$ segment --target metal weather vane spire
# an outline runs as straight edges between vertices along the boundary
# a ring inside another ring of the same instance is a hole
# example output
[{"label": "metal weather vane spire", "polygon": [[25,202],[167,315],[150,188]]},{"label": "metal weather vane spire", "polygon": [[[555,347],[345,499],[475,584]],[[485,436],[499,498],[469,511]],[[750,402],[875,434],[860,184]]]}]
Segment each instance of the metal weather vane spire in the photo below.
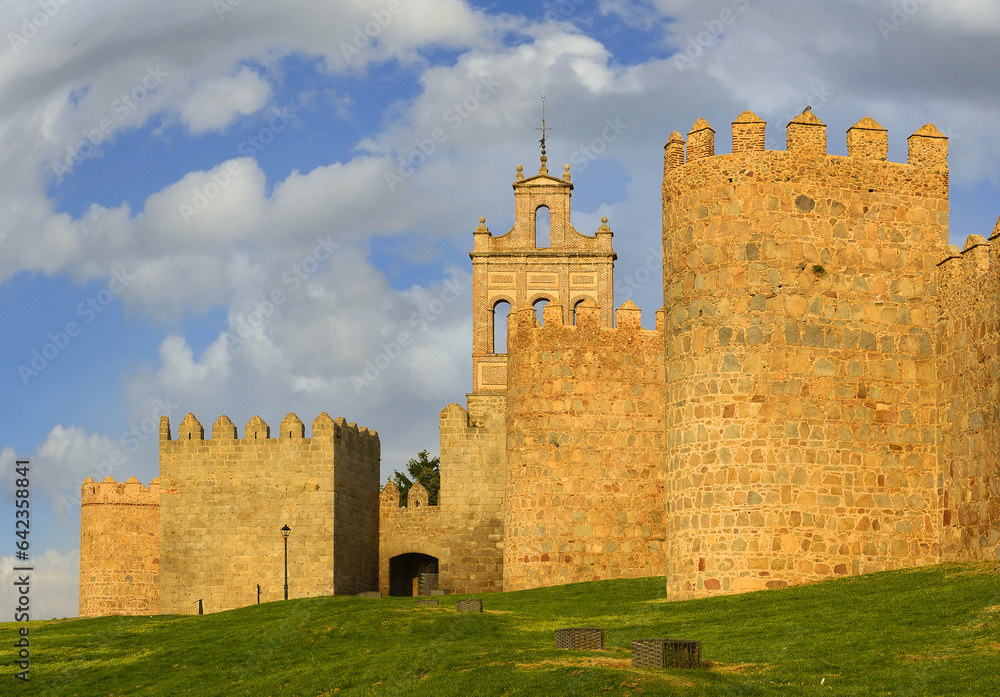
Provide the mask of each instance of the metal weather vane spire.
[{"label": "metal weather vane spire", "polygon": [[541,147],[541,169],[542,173],[548,171],[545,164],[547,160],[546,151],[546,130],[552,130],[552,127],[547,127],[545,119],[545,96],[542,94],[542,125],[540,128],[536,127],[535,130],[539,130],[542,132],[542,136],[539,142]]}]

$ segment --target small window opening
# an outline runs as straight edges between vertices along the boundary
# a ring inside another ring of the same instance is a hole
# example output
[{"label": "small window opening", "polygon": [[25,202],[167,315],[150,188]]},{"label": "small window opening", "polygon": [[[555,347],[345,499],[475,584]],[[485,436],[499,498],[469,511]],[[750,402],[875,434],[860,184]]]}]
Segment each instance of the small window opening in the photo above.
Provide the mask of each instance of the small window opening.
[{"label": "small window opening", "polygon": [[551,216],[550,209],[545,206],[541,206],[535,210],[535,248],[549,248],[551,245]]},{"label": "small window opening", "polygon": [[493,313],[493,340],[492,353],[497,354],[506,354],[507,350],[507,333],[508,317],[511,309],[511,305],[505,301],[500,301],[494,306]]}]

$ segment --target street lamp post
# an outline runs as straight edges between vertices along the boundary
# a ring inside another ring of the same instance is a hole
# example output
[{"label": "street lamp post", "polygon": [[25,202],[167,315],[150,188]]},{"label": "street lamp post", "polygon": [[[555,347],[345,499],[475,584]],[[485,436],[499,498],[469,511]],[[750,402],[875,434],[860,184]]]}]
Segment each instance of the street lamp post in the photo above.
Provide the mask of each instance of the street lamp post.
[{"label": "street lamp post", "polygon": [[291,530],[286,523],[281,530],[284,541],[284,595],[284,599],[288,600],[288,569],[287,562],[288,558],[287,551],[287,540]]}]

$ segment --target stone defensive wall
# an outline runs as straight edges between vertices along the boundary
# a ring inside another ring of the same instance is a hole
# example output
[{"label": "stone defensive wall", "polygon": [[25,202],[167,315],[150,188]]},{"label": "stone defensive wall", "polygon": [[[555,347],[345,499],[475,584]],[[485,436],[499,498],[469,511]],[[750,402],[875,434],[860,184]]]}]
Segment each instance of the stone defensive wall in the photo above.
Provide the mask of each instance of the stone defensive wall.
[{"label": "stone defensive wall", "polygon": [[378,512],[380,447],[378,433],[323,413],[313,421],[311,438],[306,438],[303,422],[291,412],[281,421],[278,438],[271,438],[269,426],[257,415],[248,422],[242,440],[230,419],[223,414],[212,427],[212,439],[205,439],[203,427],[191,413],[180,423],[177,440],[171,438],[169,420],[163,416],[160,427],[160,612],[165,614],[197,612],[197,601],[201,598],[208,613],[257,603],[257,583],[262,587],[261,602],[283,599],[284,569],[284,543],[280,530],[285,524],[292,529],[287,541],[289,598],[356,593],[376,588],[378,580]]},{"label": "stone defensive wall", "polygon": [[85,617],[116,615],[151,615],[159,612],[159,480],[154,478],[147,489],[134,477],[120,484],[109,476],[99,483],[88,477],[82,485],[79,615]]},{"label": "stone defensive wall", "polygon": [[385,597],[391,594],[390,559],[405,554],[425,554],[441,560],[443,556],[441,534],[441,505],[429,505],[429,492],[418,482],[414,482],[408,494],[406,506],[400,507],[401,491],[391,479],[383,487],[380,495],[379,524],[379,571],[378,588]]},{"label": "stone defensive wall", "polygon": [[930,123],[909,137],[907,163],[887,162],[888,133],[868,116],[847,130],[847,156],[829,155],[824,124],[808,109],[786,126],[786,151],[765,151],[765,122],[747,111],[732,124],[732,154],[715,155],[715,130],[700,118],[685,139],[674,131],[665,147],[663,196],[667,489],[669,555],[668,596],[677,599],[790,585],[838,576],[938,562],[942,521],[938,477],[937,409],[938,389],[935,366],[936,264],[948,254],[947,139]]},{"label": "stone defensive wall", "polygon": [[442,409],[440,420],[441,483],[440,502],[443,508],[443,542],[448,548],[448,563],[441,567],[440,586],[461,593],[503,591],[504,488],[506,472],[506,411],[505,394],[467,394],[468,412],[455,402]]},{"label": "stone defensive wall", "polygon": [[1000,560],[1000,453],[1000,290],[1000,223],[999,219],[989,240],[979,235],[970,236],[962,250],[952,246],[950,255],[938,266],[940,317],[938,328],[938,374],[941,392],[940,415],[941,461],[944,478],[942,551],[947,558],[961,560]]},{"label": "stone defensive wall", "polygon": [[458,593],[474,593],[503,590],[503,507],[506,433],[505,398],[502,394],[469,394],[469,411],[454,403],[444,408],[440,415],[440,488],[438,506],[427,506],[427,491],[416,482],[410,490],[407,507],[400,507],[400,491],[390,480],[382,490],[380,502],[380,591],[388,595],[390,587],[390,560],[398,555],[417,553],[436,557],[439,562],[439,587]]},{"label": "stone defensive wall", "polygon": [[616,327],[602,326],[598,303],[588,300],[577,308],[576,325],[566,324],[563,307],[552,302],[545,306],[541,328],[531,307],[512,312],[508,332],[509,362],[506,506],[504,553],[504,591],[599,579],[664,575],[667,568],[667,553],[664,490],[663,314],[657,313],[657,330],[642,329],[639,309],[630,300],[615,312]]}]

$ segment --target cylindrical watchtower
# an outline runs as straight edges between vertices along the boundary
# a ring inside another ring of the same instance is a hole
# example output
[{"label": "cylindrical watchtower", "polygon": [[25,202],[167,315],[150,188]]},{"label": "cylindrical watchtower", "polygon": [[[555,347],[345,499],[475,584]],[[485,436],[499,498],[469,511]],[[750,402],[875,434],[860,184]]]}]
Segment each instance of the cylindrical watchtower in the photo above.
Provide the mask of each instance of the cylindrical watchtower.
[{"label": "cylindrical watchtower", "polygon": [[848,157],[826,154],[826,126],[808,109],[787,125],[787,151],[764,150],[764,122],[748,111],[733,123],[733,154],[714,156],[714,130],[700,119],[686,139],[674,132],[665,147],[663,203],[668,541],[670,545],[668,594],[677,599],[784,585],[936,561],[940,523],[937,485],[934,268],[946,252],[948,213],[947,139],[930,124],[911,136],[909,163],[886,162],[887,132],[868,117],[848,130]]}]

